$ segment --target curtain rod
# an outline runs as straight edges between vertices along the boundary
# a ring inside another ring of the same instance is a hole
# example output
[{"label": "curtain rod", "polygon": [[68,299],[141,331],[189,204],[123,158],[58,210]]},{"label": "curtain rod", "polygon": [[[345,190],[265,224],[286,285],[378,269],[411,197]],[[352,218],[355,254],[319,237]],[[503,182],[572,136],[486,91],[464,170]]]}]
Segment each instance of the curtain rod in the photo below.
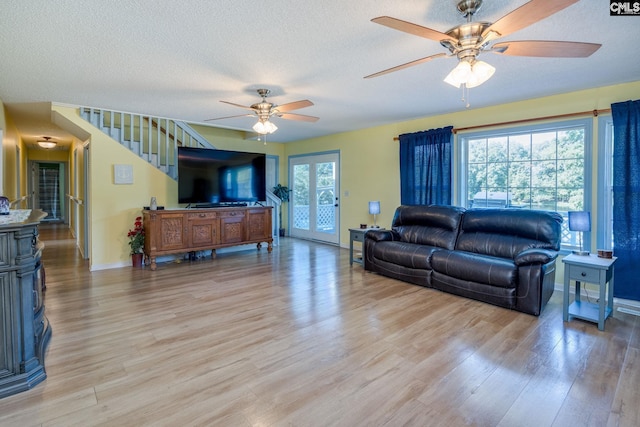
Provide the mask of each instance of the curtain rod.
[{"label": "curtain rod", "polygon": [[[596,109],[589,111],[571,113],[556,115],[534,118],[524,119],[480,125],[452,129],[453,134],[462,131],[472,130],[490,127],[526,123],[536,121],[552,120],[555,119],[588,115],[592,115],[595,117],[602,113],[610,113],[612,109]],[[394,137],[394,141],[399,141],[399,137]]]}]

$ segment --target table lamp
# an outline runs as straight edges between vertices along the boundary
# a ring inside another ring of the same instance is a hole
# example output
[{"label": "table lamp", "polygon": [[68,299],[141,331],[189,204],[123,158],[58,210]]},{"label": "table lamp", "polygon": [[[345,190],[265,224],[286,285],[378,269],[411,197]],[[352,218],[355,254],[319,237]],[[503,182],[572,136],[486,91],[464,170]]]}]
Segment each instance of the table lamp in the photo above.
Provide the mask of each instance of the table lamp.
[{"label": "table lamp", "polygon": [[381,213],[380,212],[380,201],[369,201],[369,214],[373,215],[374,219],[374,224],[372,228],[379,228],[376,223],[376,216]]},{"label": "table lamp", "polygon": [[589,252],[583,250],[582,239],[583,233],[586,232],[591,231],[590,222],[590,212],[580,211],[568,211],[569,230],[578,232],[580,248],[579,252],[575,250],[571,253],[578,255],[589,255]]}]

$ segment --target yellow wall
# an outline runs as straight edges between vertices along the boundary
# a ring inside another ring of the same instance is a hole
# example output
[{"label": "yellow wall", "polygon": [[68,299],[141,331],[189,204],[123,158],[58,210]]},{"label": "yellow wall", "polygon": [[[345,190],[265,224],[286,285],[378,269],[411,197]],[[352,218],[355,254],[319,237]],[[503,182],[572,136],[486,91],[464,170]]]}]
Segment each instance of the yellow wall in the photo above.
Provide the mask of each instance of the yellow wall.
[{"label": "yellow wall", "polygon": [[[143,206],[148,205],[151,197],[156,197],[158,204],[169,208],[178,207],[177,190],[177,182],[150,165],[146,161],[119,144],[79,116],[76,109],[53,104],[52,109],[71,125],[67,128],[79,128],[91,135],[89,139],[89,162],[90,166],[89,199],[91,248],[89,250],[90,265],[92,270],[130,265],[129,249],[127,235],[128,230],[132,228],[136,216],[140,215]],[[282,144],[263,144],[256,141],[244,140],[242,132],[218,130],[203,126],[193,127],[218,148],[242,151],[264,152],[281,156],[283,151]],[[116,164],[132,165],[134,181],[132,185],[120,185],[114,184],[112,167]],[[81,198],[81,193],[74,196]]]},{"label": "yellow wall", "polygon": [[[484,108],[473,109],[387,125],[311,139],[285,145],[285,156],[333,150],[339,150],[341,163],[341,205],[340,238],[341,246],[347,247],[349,237],[348,228],[356,227],[361,223],[372,224],[367,205],[368,200],[381,200],[381,210],[377,224],[389,228],[396,207],[400,204],[399,163],[399,144],[393,138],[401,134],[452,125],[457,128],[555,115],[610,108],[611,103],[640,98],[640,81],[631,83],[604,87]],[[597,121],[594,119],[594,142],[593,153],[596,157],[598,144]],[[594,160],[594,190],[598,175]],[[595,205],[590,210],[595,212]]]},{"label": "yellow wall", "polygon": [[69,162],[69,151],[65,150],[48,150],[32,149],[27,150],[28,161],[51,162]]},{"label": "yellow wall", "polygon": [[[9,115],[5,114],[4,106],[0,100],[0,127],[3,131],[2,136],[2,149],[0,153],[0,164],[2,168],[0,179],[0,195],[4,195],[12,201],[21,197],[17,193],[16,185],[18,180],[16,168],[16,147],[21,145],[21,141],[19,135]],[[26,187],[21,185],[21,192],[26,195]]]},{"label": "yellow wall", "polygon": [[[4,105],[0,99],[0,162],[0,166],[2,166],[2,171],[0,171],[0,195],[4,195],[4,190],[5,174],[4,167],[5,169],[4,160],[4,155],[5,147],[4,138],[4,134],[6,130],[6,121],[5,116]],[[8,142],[6,146],[9,146]]]},{"label": "yellow wall", "polygon": [[[177,206],[177,184],[162,172],[152,167],[145,161],[79,117],[75,109],[56,105],[51,107],[64,118],[90,133],[89,154],[90,173],[89,186],[89,209],[91,245],[89,252],[91,270],[127,265],[129,261],[129,251],[127,235],[128,230],[133,227],[135,217],[140,215],[142,207],[148,204],[151,197],[156,196],[159,205]],[[117,164],[132,165],[134,183],[129,185],[115,185],[113,177],[113,167]]]},{"label": "yellow wall", "polygon": [[[640,81],[631,83],[599,88],[491,107],[441,115],[284,144],[269,142],[266,146],[256,141],[243,139],[243,133],[194,125],[194,128],[218,148],[245,151],[263,152],[280,157],[280,183],[288,185],[287,156],[333,151],[340,152],[341,168],[340,208],[340,245],[346,247],[348,243],[348,228],[372,222],[367,207],[368,200],[381,200],[382,211],[377,223],[389,228],[395,209],[399,204],[399,172],[398,143],[392,139],[400,134],[451,125],[461,127],[609,108],[611,103],[640,98]],[[89,184],[90,233],[92,244],[89,255],[92,269],[115,267],[129,265],[127,231],[132,228],[134,219],[154,195],[160,205],[177,207],[177,183],[79,117],[75,109],[54,105],[52,109],[75,126],[90,134],[89,160],[91,173]],[[113,164],[129,164],[133,166],[134,185],[114,185],[113,180]],[[4,122],[3,152],[15,150],[15,144],[21,144],[17,135],[7,131],[6,117],[0,117]],[[594,154],[597,153],[598,135],[594,119]],[[16,180],[5,171],[8,163],[5,157],[3,171],[6,180]],[[596,169],[594,185],[598,175]],[[81,147],[80,140],[76,146]]]}]

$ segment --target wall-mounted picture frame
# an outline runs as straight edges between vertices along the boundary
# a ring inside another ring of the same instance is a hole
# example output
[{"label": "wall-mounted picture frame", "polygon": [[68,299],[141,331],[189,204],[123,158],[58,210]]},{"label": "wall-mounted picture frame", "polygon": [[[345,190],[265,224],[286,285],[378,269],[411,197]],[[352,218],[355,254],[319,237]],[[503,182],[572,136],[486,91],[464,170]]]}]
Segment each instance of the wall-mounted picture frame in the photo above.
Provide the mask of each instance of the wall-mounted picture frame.
[{"label": "wall-mounted picture frame", "polygon": [[129,184],[133,184],[133,166],[125,164],[113,164],[113,174],[114,184],[118,185]]}]

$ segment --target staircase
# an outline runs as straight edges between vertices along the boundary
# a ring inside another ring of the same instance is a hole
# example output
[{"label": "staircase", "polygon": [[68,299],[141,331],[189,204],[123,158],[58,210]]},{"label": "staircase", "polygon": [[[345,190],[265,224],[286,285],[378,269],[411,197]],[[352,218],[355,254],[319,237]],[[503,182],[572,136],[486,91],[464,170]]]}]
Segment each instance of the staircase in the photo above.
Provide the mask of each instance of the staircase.
[{"label": "staircase", "polygon": [[177,180],[177,146],[188,147],[214,148],[206,139],[201,136],[186,123],[165,118],[154,117],[146,115],[121,112],[85,107],[80,107],[80,116],[121,144],[172,178]]},{"label": "staircase", "polygon": [[[212,144],[199,134],[185,122],[139,114],[121,112],[85,107],[80,107],[79,113],[82,118],[166,174],[174,180],[178,180],[177,161],[177,155],[178,147],[215,148]],[[279,221],[281,205],[281,200],[272,193],[271,189],[267,187],[266,196],[266,206],[273,206],[272,217],[274,245],[279,245]]]}]

